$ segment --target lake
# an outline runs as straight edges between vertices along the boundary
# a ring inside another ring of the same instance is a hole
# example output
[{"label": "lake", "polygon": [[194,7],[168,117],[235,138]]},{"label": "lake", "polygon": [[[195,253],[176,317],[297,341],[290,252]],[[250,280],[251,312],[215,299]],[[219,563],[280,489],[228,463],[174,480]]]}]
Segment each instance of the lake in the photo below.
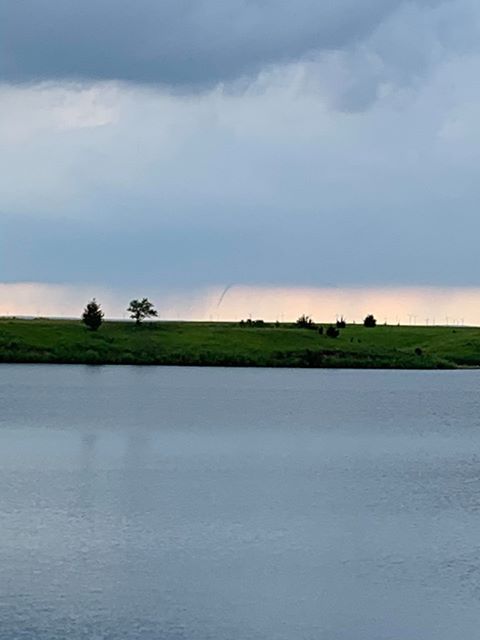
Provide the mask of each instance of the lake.
[{"label": "lake", "polygon": [[480,620],[480,371],[434,372],[167,368],[0,365],[0,640],[109,640],[477,640]]}]

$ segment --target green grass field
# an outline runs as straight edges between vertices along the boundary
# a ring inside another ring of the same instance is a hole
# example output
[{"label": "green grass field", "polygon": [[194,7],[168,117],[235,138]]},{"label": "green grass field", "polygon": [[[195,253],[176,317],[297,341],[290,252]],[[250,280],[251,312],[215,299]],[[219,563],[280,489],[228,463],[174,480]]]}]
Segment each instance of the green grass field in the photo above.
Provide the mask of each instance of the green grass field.
[{"label": "green grass field", "polygon": [[317,330],[296,328],[291,325],[267,325],[263,328],[242,327],[233,323],[156,322],[138,326],[125,322],[105,322],[98,332],[89,332],[79,321],[38,319],[34,320],[0,319],[0,362],[170,365],[291,367],[398,368],[451,368],[471,366],[480,366],[480,328],[417,327],[380,326],[369,329],[359,325],[348,325],[336,339],[319,334]]}]

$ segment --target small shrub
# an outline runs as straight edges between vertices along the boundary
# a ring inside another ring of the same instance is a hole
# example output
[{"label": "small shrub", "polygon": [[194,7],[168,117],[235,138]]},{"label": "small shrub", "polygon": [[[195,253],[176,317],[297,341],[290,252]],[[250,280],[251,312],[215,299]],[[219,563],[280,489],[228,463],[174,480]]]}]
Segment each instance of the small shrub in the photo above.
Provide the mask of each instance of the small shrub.
[{"label": "small shrub", "polygon": [[375,318],[371,313],[369,316],[368,314],[364,320],[364,326],[368,328],[372,328],[376,327],[377,322]]},{"label": "small shrub", "polygon": [[84,354],[84,359],[86,363],[93,364],[100,362],[101,360],[100,354],[95,350],[91,349],[87,349]]},{"label": "small shrub", "polygon": [[248,320],[241,320],[239,324],[242,327],[265,327],[266,323],[261,319],[253,320],[250,318],[246,319]]},{"label": "small shrub", "polygon": [[251,327],[264,328],[266,325],[264,321],[260,319],[254,320],[250,318],[246,320],[241,320],[239,324],[240,327]]},{"label": "small shrub", "polygon": [[318,329],[318,333],[321,335],[325,334],[324,333],[324,327],[322,326],[321,325]]},{"label": "small shrub", "polygon": [[326,334],[328,337],[333,338],[337,338],[340,334],[340,330],[337,328],[333,326],[329,326],[327,329]]},{"label": "small shrub", "polygon": [[423,354],[423,352],[421,348],[417,347],[416,349],[415,347],[415,354],[418,356],[422,356]]}]

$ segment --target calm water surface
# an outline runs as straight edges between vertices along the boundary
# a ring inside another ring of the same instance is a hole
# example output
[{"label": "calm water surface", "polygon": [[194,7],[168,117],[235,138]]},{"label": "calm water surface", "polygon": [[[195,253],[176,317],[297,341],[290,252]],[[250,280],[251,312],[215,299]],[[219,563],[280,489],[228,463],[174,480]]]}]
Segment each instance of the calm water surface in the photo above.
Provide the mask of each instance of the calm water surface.
[{"label": "calm water surface", "polygon": [[393,372],[107,367],[1,365],[0,372],[0,639],[241,640],[478,640],[480,630],[480,372]]}]

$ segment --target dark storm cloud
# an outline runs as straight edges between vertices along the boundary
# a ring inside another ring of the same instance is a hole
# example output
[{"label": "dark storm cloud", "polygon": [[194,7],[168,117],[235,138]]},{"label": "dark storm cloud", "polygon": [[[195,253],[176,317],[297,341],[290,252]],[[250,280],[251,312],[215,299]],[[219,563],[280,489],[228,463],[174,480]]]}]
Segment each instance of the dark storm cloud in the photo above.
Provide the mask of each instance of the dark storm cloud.
[{"label": "dark storm cloud", "polygon": [[0,0],[0,80],[11,82],[68,79],[109,79],[177,85],[204,85],[234,78],[259,69],[266,64],[296,59],[312,51],[348,47],[370,32],[393,10],[405,3],[401,0],[89,0]]}]

